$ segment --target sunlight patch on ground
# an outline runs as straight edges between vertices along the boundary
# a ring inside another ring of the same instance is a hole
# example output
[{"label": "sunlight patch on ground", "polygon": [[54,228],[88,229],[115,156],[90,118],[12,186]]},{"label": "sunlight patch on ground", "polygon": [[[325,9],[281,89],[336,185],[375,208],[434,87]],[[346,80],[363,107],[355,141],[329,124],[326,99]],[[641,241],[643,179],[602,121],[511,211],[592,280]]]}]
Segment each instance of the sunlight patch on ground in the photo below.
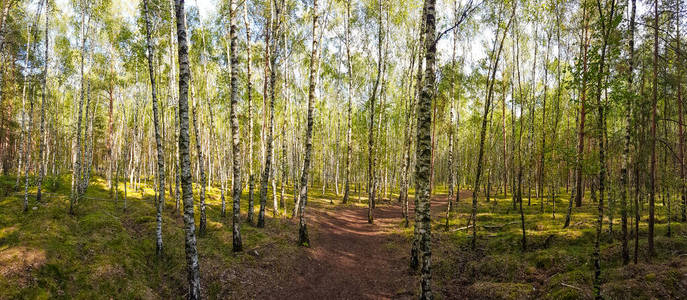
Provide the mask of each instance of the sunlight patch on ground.
[{"label": "sunlight patch on ground", "polygon": [[[0,251],[0,276],[6,280],[11,277],[30,277],[32,273],[25,271],[28,269],[37,269],[45,263],[46,259],[45,251],[40,249],[19,246],[10,248]],[[24,278],[23,282],[29,278]]]}]

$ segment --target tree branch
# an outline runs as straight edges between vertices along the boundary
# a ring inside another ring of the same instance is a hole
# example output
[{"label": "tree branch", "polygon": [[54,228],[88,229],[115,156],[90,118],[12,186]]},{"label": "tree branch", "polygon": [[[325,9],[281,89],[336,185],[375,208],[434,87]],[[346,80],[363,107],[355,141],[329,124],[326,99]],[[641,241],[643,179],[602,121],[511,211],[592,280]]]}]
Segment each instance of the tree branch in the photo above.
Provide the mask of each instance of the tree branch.
[{"label": "tree branch", "polygon": [[452,30],[456,29],[459,26],[468,18],[470,14],[476,10],[483,2],[481,2],[477,5],[473,5],[473,1],[471,0],[465,5],[465,6],[461,14],[460,13],[460,18],[450,27],[445,30],[442,31],[436,38],[434,42],[434,45],[446,34]]}]

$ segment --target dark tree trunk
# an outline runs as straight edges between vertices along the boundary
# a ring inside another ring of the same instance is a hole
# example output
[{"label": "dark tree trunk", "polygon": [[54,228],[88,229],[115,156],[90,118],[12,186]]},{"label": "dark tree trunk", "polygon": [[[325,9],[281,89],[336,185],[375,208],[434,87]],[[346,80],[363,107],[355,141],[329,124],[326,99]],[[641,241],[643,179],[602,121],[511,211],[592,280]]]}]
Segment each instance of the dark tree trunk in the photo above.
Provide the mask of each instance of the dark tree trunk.
[{"label": "dark tree trunk", "polygon": [[[621,188],[620,192],[621,204],[621,213],[622,245],[622,257],[623,265],[627,265],[629,262],[628,235],[628,226],[627,222],[628,218],[627,207],[627,193],[630,187],[629,182],[628,175],[629,155],[631,132],[632,98],[628,98],[625,109],[625,120],[626,124],[624,142],[621,171]],[[632,91],[633,82],[634,60],[634,36],[635,26],[636,0],[632,0],[630,23],[629,54],[628,88]]]},{"label": "dark tree trunk", "polygon": [[687,221],[687,191],[685,187],[685,172],[684,149],[683,115],[682,84],[682,70],[683,72],[682,63],[683,57],[681,50],[680,23],[680,13],[679,8],[681,8],[681,0],[677,0],[676,7],[677,10],[675,14],[676,20],[676,52],[679,54],[676,60],[677,86],[677,98],[678,120],[678,144],[679,174],[680,178],[679,193],[681,200],[681,218],[683,222]]},{"label": "dark tree trunk", "polygon": [[656,133],[657,113],[658,81],[658,43],[658,25],[659,27],[658,18],[658,0],[654,0],[654,42],[653,65],[653,97],[651,113],[651,133],[649,148],[650,146],[651,155],[649,181],[649,213],[648,236],[648,257],[650,258],[655,254],[654,245],[654,224],[655,220],[654,216],[655,198],[655,184],[656,162]]},{"label": "dark tree trunk", "polygon": [[587,5],[586,0],[584,0],[582,4],[583,8],[583,28],[581,50],[583,57],[583,80],[581,90],[581,96],[579,116],[578,141],[574,174],[575,172],[575,182],[567,211],[565,223],[563,228],[567,228],[569,226],[572,212],[573,196],[574,198],[576,207],[580,207],[582,203],[583,190],[582,179],[582,165],[584,150],[584,131],[586,115],[586,93],[588,46],[588,23]]},{"label": "dark tree trunk", "polygon": [[[506,34],[515,16],[515,4],[513,4],[513,13],[512,13],[501,37],[501,41],[496,49],[499,36],[497,31],[497,35],[495,38],[494,48],[492,51],[492,65],[490,69],[491,74],[489,76],[487,83],[487,90],[481,125],[479,147],[477,159],[477,165],[473,188],[472,199],[473,197],[471,218],[472,222],[472,236],[471,247],[474,251],[476,248],[476,240],[477,236],[476,231],[477,197],[480,184],[480,179],[482,171],[482,159],[484,155],[484,148],[489,110],[494,88],[495,77],[498,69],[498,65]],[[498,25],[500,28],[500,21]]]},{"label": "dark tree trunk", "polygon": [[[597,1],[602,31],[602,45],[599,63],[597,78],[596,102],[598,111],[597,120],[597,125],[599,132],[598,137],[600,170],[599,171],[599,190],[598,213],[593,257],[595,270],[593,283],[596,299],[602,299],[601,294],[601,285],[600,246],[600,240],[602,231],[606,173],[605,144],[605,133],[606,129],[605,108],[606,104],[602,102],[601,98],[602,93],[605,88],[602,84],[606,79],[605,73],[605,63],[607,46],[609,37],[614,27],[613,22],[616,5],[615,0],[611,0],[610,5],[610,11],[608,15],[604,15],[605,8]],[[606,16],[610,22],[606,24]]]}]

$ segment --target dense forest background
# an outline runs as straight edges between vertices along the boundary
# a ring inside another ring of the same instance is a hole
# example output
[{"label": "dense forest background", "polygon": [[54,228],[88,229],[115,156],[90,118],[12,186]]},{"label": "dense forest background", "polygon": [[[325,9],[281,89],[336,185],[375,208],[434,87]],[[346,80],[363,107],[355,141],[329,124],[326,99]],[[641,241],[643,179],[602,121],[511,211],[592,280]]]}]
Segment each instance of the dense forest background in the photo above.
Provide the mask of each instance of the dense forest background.
[{"label": "dense forest background", "polygon": [[0,279],[0,298],[104,297],[117,294],[127,298],[464,298],[683,298],[687,289],[687,207],[684,154],[684,6],[681,0],[520,0],[498,1],[448,0],[400,1],[378,0],[141,0],[0,0]]}]

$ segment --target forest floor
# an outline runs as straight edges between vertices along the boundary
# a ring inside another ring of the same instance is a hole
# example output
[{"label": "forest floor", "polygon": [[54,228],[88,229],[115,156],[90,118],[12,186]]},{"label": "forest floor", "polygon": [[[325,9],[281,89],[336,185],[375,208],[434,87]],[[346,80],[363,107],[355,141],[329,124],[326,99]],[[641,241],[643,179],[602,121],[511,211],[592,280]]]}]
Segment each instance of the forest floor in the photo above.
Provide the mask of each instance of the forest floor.
[{"label": "forest floor", "polygon": [[[386,199],[380,202],[374,211],[374,224],[368,223],[368,208],[352,200],[353,205],[339,205],[322,202],[308,210],[308,219],[311,230],[311,246],[297,256],[300,263],[296,265],[288,281],[272,290],[264,291],[268,298],[281,298],[285,295],[293,299],[382,299],[413,298],[415,294],[416,279],[409,270],[410,241],[399,226],[404,223],[401,206]],[[436,218],[446,205],[447,197],[434,197],[432,213]],[[414,215],[412,202],[409,215]]]},{"label": "forest floor", "polygon": [[[126,211],[121,195],[117,202],[110,199],[105,180],[96,177],[73,217],[68,214],[69,177],[47,178],[45,199],[38,203],[31,197],[29,213],[21,212],[22,193],[14,190],[14,177],[0,177],[0,299],[110,299],[160,299],[183,298],[186,292],[183,223],[171,197],[167,199],[163,220],[164,256],[155,257],[153,191],[147,186],[136,191],[129,187]],[[350,204],[341,204],[341,196],[317,186],[310,189],[307,216],[311,242],[309,247],[297,247],[298,219],[289,217],[293,206],[292,190],[286,189],[286,213],[273,218],[268,200],[266,228],[258,228],[244,221],[242,225],[244,252],[232,253],[231,217],[221,217],[219,191],[215,188],[208,190],[208,232],[198,237],[202,291],[208,299],[411,299],[418,295],[419,277],[408,268],[413,219],[412,204],[410,226],[405,228],[396,194],[389,195],[376,206],[374,224],[367,224],[367,200],[353,192]],[[494,196],[489,201],[479,198],[477,250],[470,250],[471,232],[465,230],[471,206],[470,193],[464,191],[445,231],[446,187],[436,187],[432,205],[432,267],[433,289],[437,298],[524,299],[588,299],[592,297],[592,254],[596,205],[586,198],[583,207],[574,208],[571,226],[562,230],[567,197],[564,193],[554,201],[546,199],[542,212],[539,199],[532,197],[531,205],[524,204],[528,249],[521,251],[522,232],[519,211],[513,209],[510,197]],[[640,224],[639,263],[623,266],[620,260],[619,216],[615,213],[613,233],[608,232],[609,218],[606,214],[602,239],[602,294],[609,299],[645,298],[680,299],[687,295],[687,224],[672,220],[672,237],[667,237],[666,208],[659,199],[657,203],[656,255],[649,263],[646,254],[646,222]],[[244,188],[242,211],[247,209],[247,192]],[[630,251],[633,256],[634,244],[631,240]],[[196,223],[200,215],[196,207]]]}]

